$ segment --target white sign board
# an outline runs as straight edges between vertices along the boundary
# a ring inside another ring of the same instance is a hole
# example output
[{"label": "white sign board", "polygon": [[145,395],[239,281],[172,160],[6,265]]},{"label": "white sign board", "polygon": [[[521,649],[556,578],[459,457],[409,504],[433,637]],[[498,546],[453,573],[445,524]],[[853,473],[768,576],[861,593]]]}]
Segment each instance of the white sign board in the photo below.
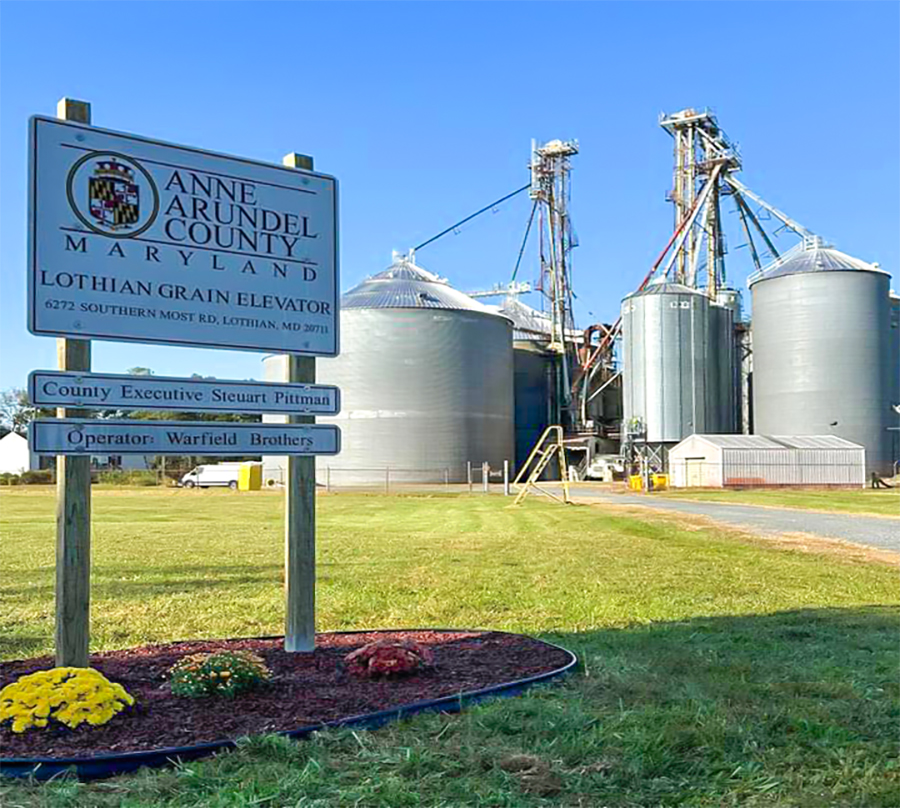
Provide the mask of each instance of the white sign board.
[{"label": "white sign board", "polygon": [[33,371],[28,377],[28,394],[30,403],[37,407],[69,407],[95,409],[150,410],[154,409],[201,412],[226,412],[334,415],[340,411],[340,396],[338,387],[312,384],[247,382],[167,377],[93,373],[72,371]]},{"label": "white sign board", "polygon": [[222,155],[51,118],[33,117],[30,124],[29,179],[29,330],[34,334],[329,356],[338,354],[338,272],[337,181],[327,175]]},{"label": "white sign board", "polygon": [[38,454],[65,455],[120,454],[163,455],[216,455],[235,456],[265,454],[294,455],[334,455],[340,452],[340,429],[331,425],[273,424],[209,422],[114,421],[83,419],[37,419],[29,426],[29,442],[31,450]]}]

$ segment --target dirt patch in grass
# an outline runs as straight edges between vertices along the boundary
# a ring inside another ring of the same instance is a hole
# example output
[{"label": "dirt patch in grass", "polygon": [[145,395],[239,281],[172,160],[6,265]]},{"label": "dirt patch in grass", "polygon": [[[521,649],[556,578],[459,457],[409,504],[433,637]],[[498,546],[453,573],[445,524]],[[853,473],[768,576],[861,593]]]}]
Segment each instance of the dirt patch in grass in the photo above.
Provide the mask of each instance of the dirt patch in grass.
[{"label": "dirt patch in grass", "polygon": [[636,505],[619,505],[605,502],[601,504],[589,503],[594,507],[614,510],[625,515],[635,516],[650,522],[676,524],[684,530],[695,531],[714,529],[719,536],[729,536],[738,540],[810,553],[823,554],[860,562],[877,562],[900,568],[900,553],[872,547],[834,538],[827,538],[801,532],[791,532],[775,535],[750,532],[726,525],[708,516],[677,513],[669,511],[663,512],[653,508]]},{"label": "dirt patch in grass", "polygon": [[883,563],[900,568],[900,554],[887,550],[869,547],[838,539],[829,539],[802,532],[791,532],[769,537],[751,537],[762,539],[768,543],[806,552],[836,555],[859,561]]},{"label": "dirt patch in grass", "polygon": [[563,787],[563,781],[560,775],[552,769],[550,764],[538,756],[527,754],[514,754],[503,757],[498,763],[499,768],[515,777],[518,781],[520,786],[528,793],[543,797],[548,797],[559,793]]},{"label": "dirt patch in grass", "polygon": [[[135,698],[136,704],[101,727],[30,729],[16,735],[6,723],[0,730],[3,758],[80,757],[189,745],[262,733],[283,731],[489,687],[556,670],[569,662],[569,655],[552,645],[520,635],[495,632],[400,631],[385,633],[320,634],[313,654],[287,654],[280,639],[187,642],[129,649],[92,655],[91,665],[112,681],[120,683]],[[167,685],[169,668],[182,656],[195,653],[236,649],[252,651],[262,656],[272,674],[270,683],[260,690],[234,698],[179,698],[172,695]],[[435,668],[394,680],[361,678],[350,674],[342,661],[345,655],[371,641],[388,637],[415,640],[434,651]],[[54,667],[51,657],[0,663],[0,688],[25,674]]]}]

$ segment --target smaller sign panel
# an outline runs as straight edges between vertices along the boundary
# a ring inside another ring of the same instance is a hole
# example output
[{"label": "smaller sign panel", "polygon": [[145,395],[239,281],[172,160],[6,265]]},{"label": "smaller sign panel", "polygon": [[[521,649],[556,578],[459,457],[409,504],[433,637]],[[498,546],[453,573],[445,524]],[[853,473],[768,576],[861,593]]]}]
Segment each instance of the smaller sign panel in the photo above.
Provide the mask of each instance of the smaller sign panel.
[{"label": "smaller sign panel", "polygon": [[340,452],[340,430],[334,425],[321,425],[208,422],[170,422],[75,419],[39,419],[32,422],[29,431],[30,450],[38,454],[63,455],[116,455],[129,454],[152,455],[205,455],[232,456],[266,454],[289,455],[334,455]]},{"label": "smaller sign panel", "polygon": [[162,410],[205,412],[278,413],[285,414],[334,415],[340,411],[340,395],[337,387],[323,385],[226,381],[169,377],[51,371],[33,371],[28,378],[28,393],[31,404],[37,407],[76,407],[85,409]]}]

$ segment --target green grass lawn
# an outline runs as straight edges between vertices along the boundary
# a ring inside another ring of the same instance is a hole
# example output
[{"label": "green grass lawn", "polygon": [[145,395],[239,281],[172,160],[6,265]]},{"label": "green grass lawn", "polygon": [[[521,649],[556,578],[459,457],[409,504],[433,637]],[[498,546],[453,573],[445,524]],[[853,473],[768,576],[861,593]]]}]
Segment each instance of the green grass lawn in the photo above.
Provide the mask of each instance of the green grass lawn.
[{"label": "green grass lawn", "polygon": [[[559,642],[580,654],[584,669],[565,683],[471,709],[460,716],[424,716],[374,732],[333,731],[299,744],[272,737],[247,741],[239,751],[163,772],[146,772],[97,784],[0,785],[0,804],[7,806],[559,806],[834,806],[883,807],[900,805],[900,770],[897,765],[899,600],[896,569],[879,563],[787,550],[706,527],[530,500],[515,510],[500,496],[338,496],[319,498],[318,614],[320,630],[404,626],[484,627],[527,632]],[[95,650],[170,639],[279,633],[282,619],[282,501],[280,495],[150,490],[94,491],[92,634]],[[5,659],[52,650],[54,505],[52,490],[15,490],[0,492],[0,631]]]},{"label": "green grass lawn", "polygon": [[835,489],[805,489],[801,490],[779,489],[758,489],[736,490],[711,489],[701,490],[669,490],[655,495],[678,499],[700,500],[791,508],[900,517],[900,488],[890,489]]}]

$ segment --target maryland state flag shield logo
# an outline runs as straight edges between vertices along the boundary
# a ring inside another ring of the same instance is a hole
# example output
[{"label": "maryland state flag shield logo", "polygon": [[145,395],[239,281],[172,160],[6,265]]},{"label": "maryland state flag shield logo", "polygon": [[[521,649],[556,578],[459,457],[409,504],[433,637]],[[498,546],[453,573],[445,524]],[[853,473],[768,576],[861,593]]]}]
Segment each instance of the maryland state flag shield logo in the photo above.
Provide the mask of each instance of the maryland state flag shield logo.
[{"label": "maryland state flag shield logo", "polygon": [[140,219],[140,191],[133,169],[112,158],[98,163],[89,179],[88,188],[90,214],[97,224],[110,231],[127,230],[136,225]]}]

